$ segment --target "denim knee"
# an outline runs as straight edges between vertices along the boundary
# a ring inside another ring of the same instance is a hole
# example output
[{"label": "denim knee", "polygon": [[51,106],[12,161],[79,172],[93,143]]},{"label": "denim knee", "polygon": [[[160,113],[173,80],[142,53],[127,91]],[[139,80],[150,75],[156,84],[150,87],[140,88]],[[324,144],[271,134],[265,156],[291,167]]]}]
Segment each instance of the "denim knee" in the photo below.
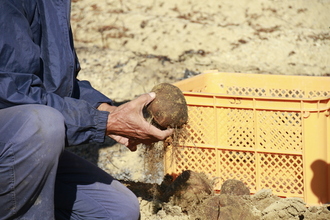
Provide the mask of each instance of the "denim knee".
[{"label": "denim knee", "polygon": [[28,105],[29,107],[25,110],[26,116],[27,119],[35,123],[34,124],[34,125],[39,127],[41,133],[40,134],[45,136],[43,138],[52,140],[54,136],[54,134],[58,135],[63,138],[65,133],[64,118],[62,114],[57,110],[51,107],[40,105]]},{"label": "denim knee", "polygon": [[114,180],[111,185],[111,187],[115,189],[118,193],[115,197],[117,196],[118,197],[113,200],[118,203],[118,210],[116,210],[114,216],[117,216],[116,217],[112,219],[122,219],[122,220],[126,219],[135,220],[139,219],[140,213],[140,207],[138,199],[134,193],[130,190],[124,186],[118,181]]},{"label": "denim knee", "polygon": [[[39,105],[21,105],[18,110],[16,108],[16,120],[12,120],[12,124],[17,124],[11,126],[8,131],[9,135],[11,139],[7,141],[16,144],[17,148],[21,148],[20,151],[32,156],[30,160],[38,159],[39,164],[47,164],[52,165],[53,163],[57,163],[58,158],[63,151],[65,146],[65,124],[63,115],[55,109],[47,106]],[[22,155],[17,152],[17,156]]]},{"label": "denim knee", "polygon": [[131,209],[129,210],[127,210],[126,216],[123,217],[123,219],[139,219],[140,215],[140,208],[138,198],[134,197],[133,199],[129,201]]},{"label": "denim knee", "polygon": [[[22,129],[30,130],[26,134],[32,136],[26,138],[30,140],[35,143],[40,143],[46,151],[54,151],[60,153],[64,150],[65,136],[65,127],[64,118],[62,114],[57,110],[51,107],[40,105],[27,105],[22,117],[25,117],[26,123],[25,121],[26,126]],[[53,149],[47,149],[47,146],[49,146]]]},{"label": "denim knee", "polygon": [[[50,107],[39,105],[22,105],[6,109],[0,110],[0,133],[2,134],[0,138],[0,153],[2,153],[0,160],[1,167],[0,178],[1,193],[0,194],[0,219],[28,218],[32,216],[42,216],[46,219],[52,219],[54,214],[53,199],[56,171],[59,158],[65,146],[65,131],[64,118],[60,112]],[[44,213],[50,213],[48,216]]]},{"label": "denim knee", "polygon": [[66,184],[61,184],[61,191],[64,192],[62,198],[69,194],[68,198],[72,197],[76,201],[72,202],[72,206],[63,207],[56,209],[56,215],[57,219],[69,219],[64,216],[70,216],[70,219],[74,220],[83,219],[89,219],[94,220],[98,219],[111,220],[139,220],[140,212],[139,202],[135,194],[123,185],[118,180],[113,180],[111,184],[107,184],[96,182],[91,184],[74,186]]}]

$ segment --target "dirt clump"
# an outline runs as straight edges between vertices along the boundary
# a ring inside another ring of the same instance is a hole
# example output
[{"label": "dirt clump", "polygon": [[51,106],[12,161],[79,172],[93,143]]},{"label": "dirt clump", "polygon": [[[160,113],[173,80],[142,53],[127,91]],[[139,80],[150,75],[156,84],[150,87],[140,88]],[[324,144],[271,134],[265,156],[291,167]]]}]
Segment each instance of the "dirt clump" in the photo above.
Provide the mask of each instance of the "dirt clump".
[{"label": "dirt clump", "polygon": [[162,200],[167,201],[172,200],[173,204],[181,206],[185,210],[189,210],[193,206],[200,203],[203,199],[213,194],[213,187],[205,175],[206,174],[194,172],[190,170],[183,171],[171,184],[170,183],[162,194]]},{"label": "dirt clump", "polygon": [[252,220],[259,219],[258,213],[253,213],[251,209],[250,210],[251,202],[249,199],[250,191],[246,185],[241,181],[234,179],[228,179],[222,185],[219,197],[220,205],[220,214],[218,218],[219,220],[240,219],[245,219]]}]

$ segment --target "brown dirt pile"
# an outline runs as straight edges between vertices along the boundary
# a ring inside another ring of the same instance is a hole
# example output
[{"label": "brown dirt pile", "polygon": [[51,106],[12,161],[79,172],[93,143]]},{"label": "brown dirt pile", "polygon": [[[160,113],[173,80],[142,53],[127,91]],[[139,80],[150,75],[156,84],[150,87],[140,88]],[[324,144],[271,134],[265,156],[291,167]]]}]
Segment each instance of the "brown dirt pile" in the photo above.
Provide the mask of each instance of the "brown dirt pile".
[{"label": "brown dirt pile", "polygon": [[156,184],[149,184],[127,181],[123,181],[137,196],[145,200],[149,201],[149,211],[157,216],[163,215],[168,220],[170,215],[174,218],[180,216],[187,219],[202,220],[235,220],[239,219],[246,220],[271,220],[278,219],[287,220],[291,219],[308,220],[325,220],[329,219],[330,213],[328,206],[321,206],[307,207],[301,199],[295,198],[280,198],[273,195],[271,190],[267,189],[261,190],[254,195],[250,195],[250,191],[241,181],[232,179],[225,181],[222,186],[220,194],[215,194],[212,189],[212,182],[203,174],[187,170],[183,172],[174,180],[172,176],[166,175],[163,181],[160,185]]}]

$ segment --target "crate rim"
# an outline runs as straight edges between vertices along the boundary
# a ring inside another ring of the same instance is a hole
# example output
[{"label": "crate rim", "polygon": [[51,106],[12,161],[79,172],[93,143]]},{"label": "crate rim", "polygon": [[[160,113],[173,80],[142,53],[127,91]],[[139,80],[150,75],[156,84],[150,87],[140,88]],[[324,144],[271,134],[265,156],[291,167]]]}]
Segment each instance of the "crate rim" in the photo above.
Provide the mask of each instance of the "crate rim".
[{"label": "crate rim", "polygon": [[243,99],[247,99],[266,100],[268,99],[280,101],[293,101],[291,100],[298,101],[323,101],[330,100],[330,95],[326,96],[321,96],[309,98],[297,98],[283,97],[263,96],[258,96],[238,95],[232,95],[215,93],[205,92],[195,92],[183,91],[182,90],[183,94],[198,96],[217,97],[223,97],[228,98],[235,97]]}]

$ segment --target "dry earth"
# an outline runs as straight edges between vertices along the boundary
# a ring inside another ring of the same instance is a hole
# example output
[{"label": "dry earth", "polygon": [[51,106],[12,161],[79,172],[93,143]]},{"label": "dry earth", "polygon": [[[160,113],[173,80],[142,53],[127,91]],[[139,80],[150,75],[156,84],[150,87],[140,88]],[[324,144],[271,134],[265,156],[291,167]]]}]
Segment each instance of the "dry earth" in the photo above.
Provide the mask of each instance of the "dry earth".
[{"label": "dry earth", "polygon": [[[112,0],[73,0],[71,17],[76,49],[81,63],[80,79],[90,81],[94,87],[118,102],[129,100],[143,93],[150,91],[153,86],[162,82],[172,83],[210,69],[216,69],[223,72],[230,72],[330,76],[330,0],[324,0],[267,0],[208,0],[204,1],[192,0],[143,0],[139,1],[123,0],[116,1]],[[152,172],[148,172],[144,162],[144,147],[133,153],[108,139],[103,145],[93,144],[71,148],[77,153],[85,157],[119,179],[146,183],[134,188],[132,182],[128,185],[139,196],[141,203],[141,219],[216,219],[220,216],[210,218],[198,217],[192,213],[170,203],[161,202],[149,191],[160,184],[164,176],[161,163],[157,163]],[[266,189],[257,194],[239,199],[222,198],[221,213],[235,213],[231,209],[248,211],[243,213],[244,218],[224,214],[218,219],[330,219],[330,215],[326,207],[312,207],[307,209],[302,202],[295,199],[286,199],[274,198],[270,191]],[[209,200],[201,200],[197,209],[209,210]]]}]

